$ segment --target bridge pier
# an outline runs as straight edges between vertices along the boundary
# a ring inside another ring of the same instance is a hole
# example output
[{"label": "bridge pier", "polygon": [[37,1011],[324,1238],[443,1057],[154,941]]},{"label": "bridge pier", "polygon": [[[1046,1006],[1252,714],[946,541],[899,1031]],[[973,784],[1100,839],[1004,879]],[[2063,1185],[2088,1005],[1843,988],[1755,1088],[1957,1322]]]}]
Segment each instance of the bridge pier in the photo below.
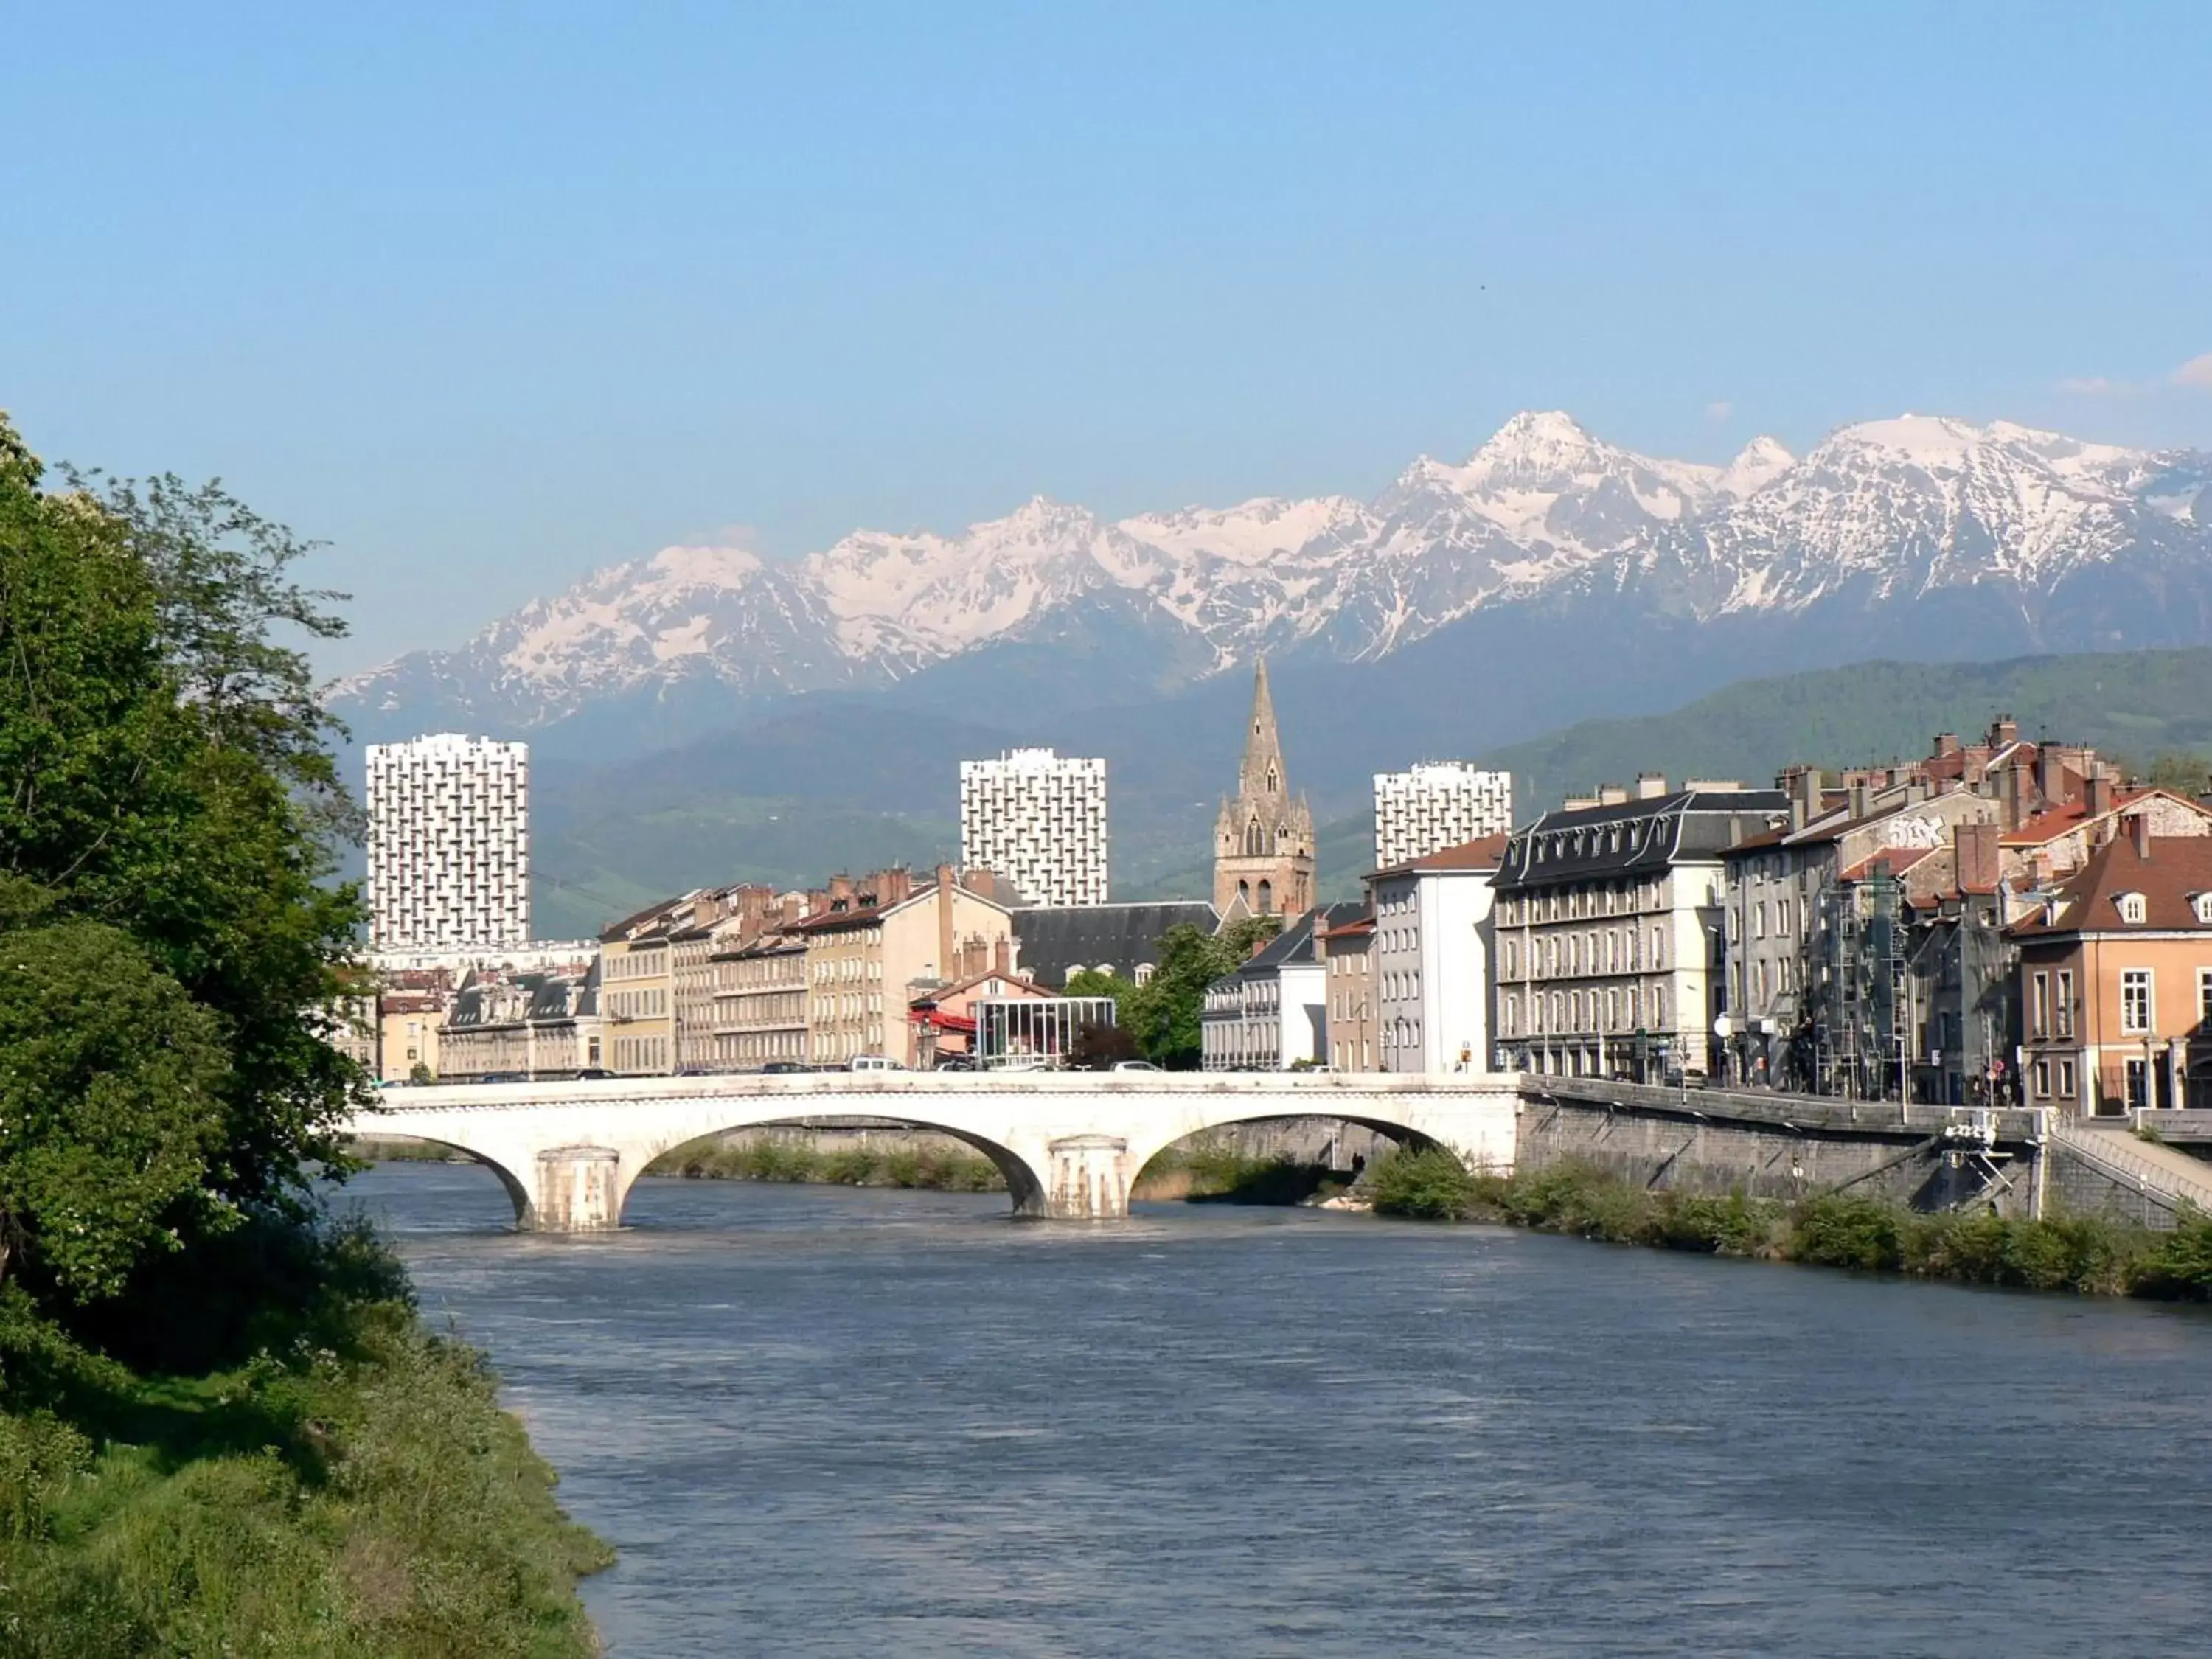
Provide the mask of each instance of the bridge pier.
[{"label": "bridge pier", "polygon": [[1129,1188],[1136,1172],[1127,1167],[1128,1142],[1123,1138],[1105,1134],[1082,1134],[1060,1138],[1048,1143],[1049,1176],[1043,1215],[1053,1219],[1124,1219],[1127,1218]]},{"label": "bridge pier", "polygon": [[541,1150],[535,1158],[535,1182],[529,1206],[517,1219],[521,1231],[562,1233],[595,1232],[618,1230],[626,1187],[620,1153],[615,1148],[596,1146],[570,1146]]}]

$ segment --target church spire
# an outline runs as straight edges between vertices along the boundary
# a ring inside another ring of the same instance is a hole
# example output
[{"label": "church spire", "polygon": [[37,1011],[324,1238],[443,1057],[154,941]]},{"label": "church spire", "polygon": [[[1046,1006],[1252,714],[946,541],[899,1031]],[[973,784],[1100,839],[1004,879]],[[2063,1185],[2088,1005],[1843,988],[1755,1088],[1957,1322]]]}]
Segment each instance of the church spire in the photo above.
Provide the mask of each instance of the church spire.
[{"label": "church spire", "polygon": [[1250,717],[1240,779],[1240,794],[1245,801],[1280,800],[1286,789],[1284,761],[1265,659],[1257,659]]}]

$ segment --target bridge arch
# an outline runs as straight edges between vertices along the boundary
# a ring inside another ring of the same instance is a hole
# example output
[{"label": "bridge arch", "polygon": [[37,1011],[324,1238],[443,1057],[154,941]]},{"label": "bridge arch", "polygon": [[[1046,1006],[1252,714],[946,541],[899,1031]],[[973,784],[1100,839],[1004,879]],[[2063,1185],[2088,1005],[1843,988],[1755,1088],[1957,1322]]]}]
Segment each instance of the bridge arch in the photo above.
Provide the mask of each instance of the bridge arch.
[{"label": "bridge arch", "polygon": [[1222,1108],[1204,1114],[1204,1121],[1165,1135],[1150,1135],[1130,1144],[1126,1158],[1132,1183],[1159,1153],[1194,1137],[1245,1124],[1297,1118],[1328,1120],[1368,1130],[1401,1147],[1444,1150],[1472,1170],[1491,1162],[1478,1152],[1459,1146],[1410,1121],[1410,1115],[1380,1113],[1348,1101],[1337,1105],[1323,1097],[1288,1107],[1280,1101],[1260,1100],[1225,1103]]}]

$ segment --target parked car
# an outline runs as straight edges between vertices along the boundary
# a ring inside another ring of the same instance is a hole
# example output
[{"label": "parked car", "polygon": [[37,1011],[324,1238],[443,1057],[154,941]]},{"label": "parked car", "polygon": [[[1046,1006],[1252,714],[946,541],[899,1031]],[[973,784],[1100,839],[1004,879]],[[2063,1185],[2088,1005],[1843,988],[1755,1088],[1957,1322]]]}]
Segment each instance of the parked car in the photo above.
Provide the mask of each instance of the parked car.
[{"label": "parked car", "polygon": [[977,1068],[974,1060],[965,1056],[954,1055],[937,1060],[933,1069],[939,1072],[974,1073]]},{"label": "parked car", "polygon": [[851,1057],[847,1068],[854,1073],[903,1071],[910,1069],[902,1063],[884,1055],[878,1054],[860,1054]]},{"label": "parked car", "polygon": [[596,1080],[612,1079],[617,1074],[611,1070],[604,1067],[585,1067],[578,1070],[575,1075],[578,1080]]},{"label": "parked car", "polygon": [[1139,1059],[1115,1061],[1110,1069],[1116,1073],[1133,1072],[1143,1073],[1158,1073],[1164,1069],[1153,1062]]},{"label": "parked car", "polygon": [[779,1060],[765,1063],[760,1069],[763,1074],[783,1074],[811,1073],[815,1068],[806,1063],[794,1060]]}]

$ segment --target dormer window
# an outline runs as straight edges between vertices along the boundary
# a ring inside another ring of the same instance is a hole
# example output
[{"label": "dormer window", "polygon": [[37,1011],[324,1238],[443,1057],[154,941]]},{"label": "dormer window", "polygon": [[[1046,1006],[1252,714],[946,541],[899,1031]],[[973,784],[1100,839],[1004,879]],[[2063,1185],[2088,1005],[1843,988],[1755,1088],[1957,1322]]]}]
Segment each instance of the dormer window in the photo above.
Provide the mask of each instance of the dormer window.
[{"label": "dormer window", "polygon": [[2191,896],[2191,903],[2195,918],[2199,923],[2212,925],[2212,891],[2195,893]]},{"label": "dormer window", "polygon": [[2141,892],[2126,892],[2118,896],[2117,903],[2121,922],[2128,924],[2142,924],[2147,919],[2147,899]]}]

